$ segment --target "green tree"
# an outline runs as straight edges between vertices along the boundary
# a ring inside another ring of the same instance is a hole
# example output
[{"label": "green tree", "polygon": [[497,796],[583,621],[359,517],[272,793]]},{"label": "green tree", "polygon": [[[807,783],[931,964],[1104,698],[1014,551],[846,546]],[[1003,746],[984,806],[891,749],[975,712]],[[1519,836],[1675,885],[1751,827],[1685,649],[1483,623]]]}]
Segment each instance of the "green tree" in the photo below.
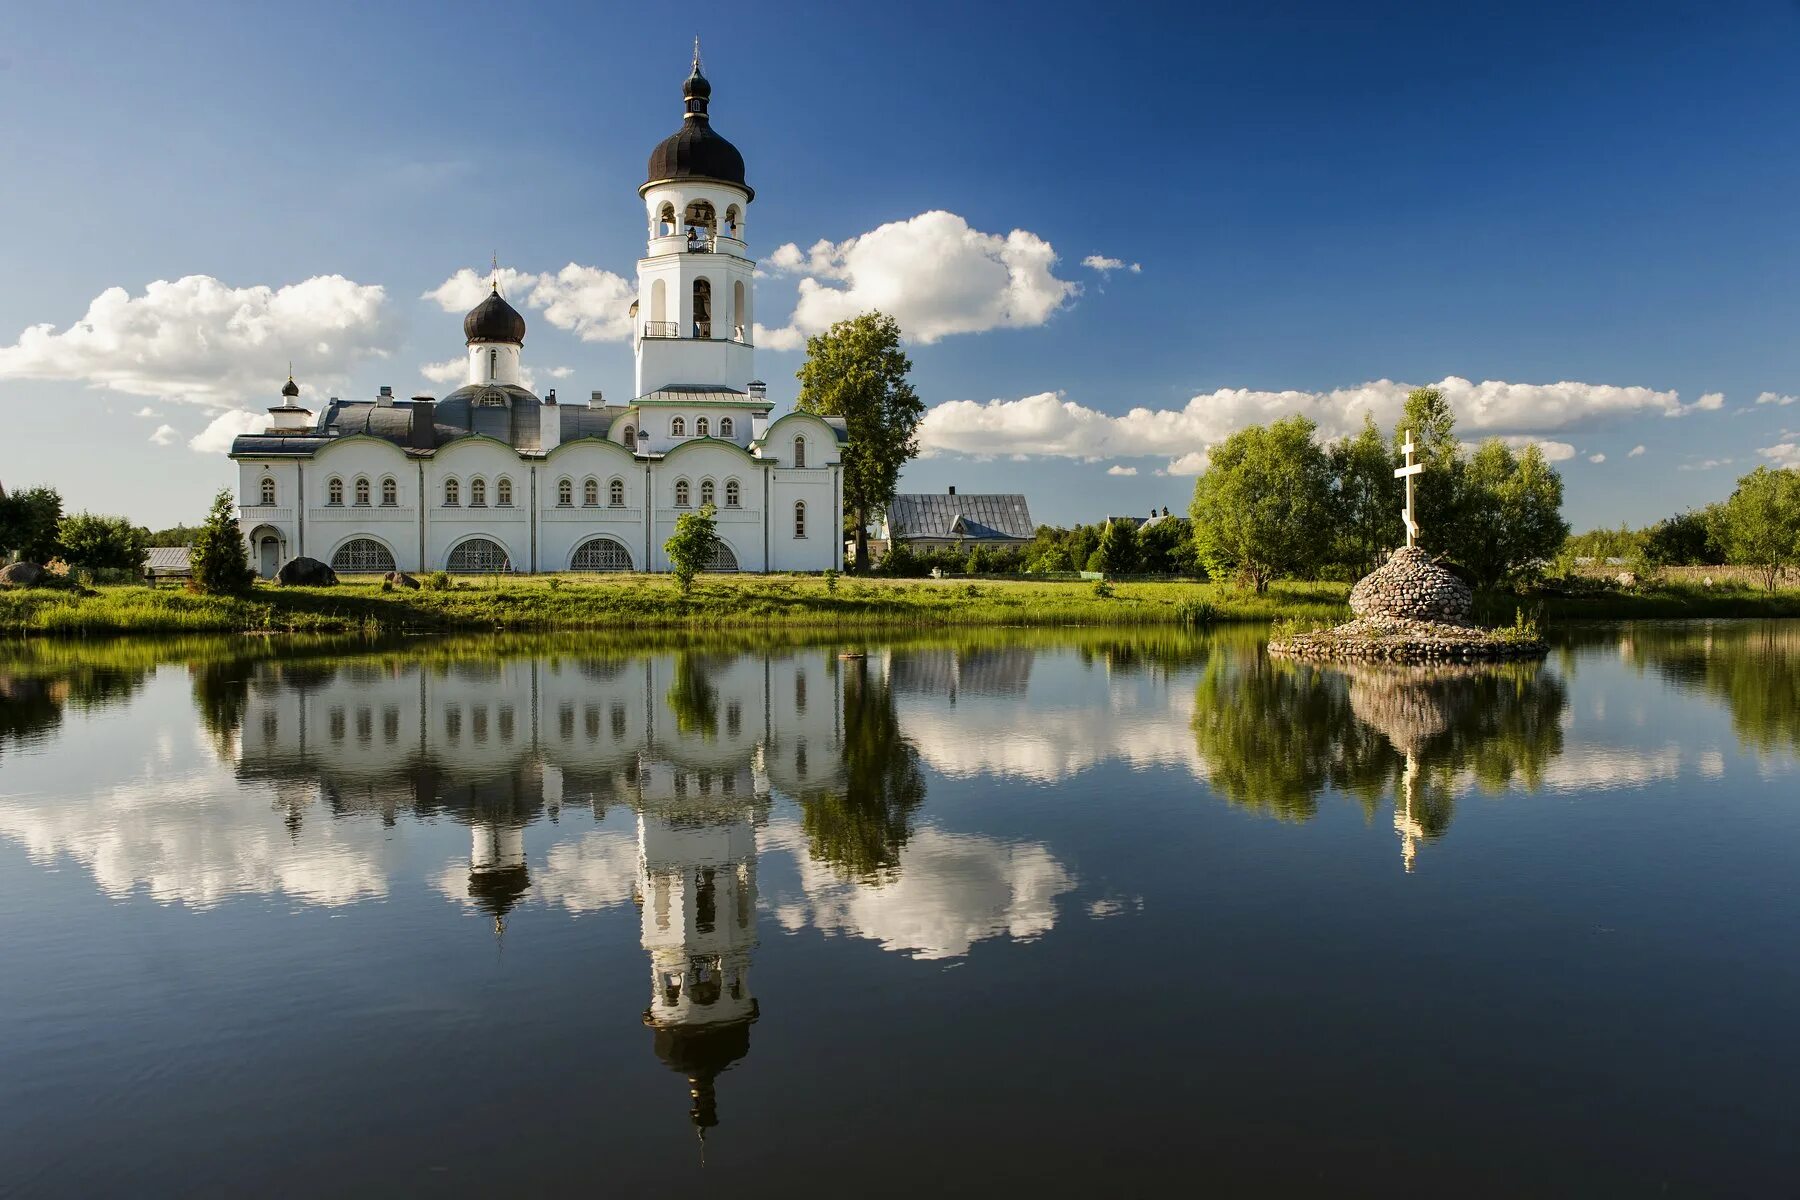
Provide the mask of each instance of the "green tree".
[{"label": "green tree", "polygon": [[900,470],[917,452],[916,430],[925,408],[908,379],[912,363],[901,347],[901,328],[892,317],[874,311],[837,324],[808,340],[807,359],[797,374],[801,385],[796,405],[799,411],[845,418],[849,441],[842,453],[843,497],[855,546],[854,570],[868,570],[867,528],[872,517],[889,505],[896,491]]},{"label": "green tree", "polygon": [[1721,514],[1722,539],[1730,562],[1755,568],[1768,591],[1773,591],[1782,573],[1800,558],[1800,472],[1762,467],[1739,479],[1731,497],[1725,502]]},{"label": "green tree", "polygon": [[243,595],[251,589],[253,576],[235,513],[231,492],[227,489],[217,493],[211,509],[195,541],[191,560],[192,574],[191,587],[200,592],[219,595]]},{"label": "green tree", "polygon": [[152,531],[149,535],[148,546],[153,547],[177,547],[192,546],[197,540],[202,527],[196,526],[177,525],[164,529]]},{"label": "green tree", "polygon": [[1138,531],[1134,522],[1128,519],[1116,519],[1107,523],[1098,548],[1102,569],[1106,574],[1115,576],[1133,573],[1138,568],[1140,557]]},{"label": "green tree", "polygon": [[1656,567],[1678,565],[1719,565],[1725,562],[1725,553],[1714,535],[1720,523],[1716,505],[1698,511],[1690,510],[1663,519],[1649,529],[1643,538],[1643,553],[1648,564]]},{"label": "green tree", "polygon": [[82,513],[63,518],[58,527],[63,558],[72,566],[90,571],[113,570],[141,574],[147,557],[149,532],[124,518]]},{"label": "green tree", "polygon": [[1211,450],[1208,469],[1198,479],[1192,504],[1193,534],[1198,555],[1214,579],[1233,574],[1262,593],[1276,576],[1306,574],[1319,564],[1331,516],[1330,467],[1325,454],[1314,439],[1314,423],[1298,415],[1268,425],[1242,429]]},{"label": "green tree", "polygon": [[1145,573],[1160,574],[1189,575],[1194,573],[1195,561],[1187,523],[1176,519],[1163,519],[1137,532],[1140,552],[1139,569]]},{"label": "green tree", "polygon": [[715,516],[717,511],[713,505],[707,504],[696,510],[685,513],[678,518],[673,534],[665,543],[664,547],[680,590],[685,593],[690,590],[695,576],[707,566],[712,559],[717,541]]},{"label": "green tree", "polygon": [[38,486],[10,493],[0,499],[0,552],[16,552],[23,560],[43,564],[61,553],[58,535],[63,510],[60,494],[52,487]]},{"label": "green tree", "polygon": [[1365,413],[1363,428],[1356,436],[1338,440],[1328,452],[1333,484],[1334,519],[1337,541],[1333,556],[1337,563],[1359,576],[1378,566],[1384,551],[1403,542],[1404,534],[1400,517],[1403,485],[1394,475],[1396,461],[1371,414]]},{"label": "green tree", "polygon": [[1561,516],[1563,482],[1534,443],[1516,455],[1500,440],[1491,438],[1480,446],[1462,471],[1463,500],[1460,526],[1453,559],[1467,569],[1478,587],[1489,588],[1525,576],[1556,555],[1568,537],[1568,528]]}]

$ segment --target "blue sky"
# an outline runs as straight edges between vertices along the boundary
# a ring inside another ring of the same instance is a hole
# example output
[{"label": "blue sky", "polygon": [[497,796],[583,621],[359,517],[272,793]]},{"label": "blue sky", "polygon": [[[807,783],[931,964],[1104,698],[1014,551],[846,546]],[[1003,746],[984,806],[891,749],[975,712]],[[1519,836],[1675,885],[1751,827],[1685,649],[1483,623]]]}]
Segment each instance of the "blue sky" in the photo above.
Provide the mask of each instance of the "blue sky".
[{"label": "blue sky", "polygon": [[1330,430],[1392,410],[1401,386],[1450,380],[1467,435],[1542,440],[1560,459],[1574,525],[1643,520],[1718,497],[1756,463],[1799,464],[1800,301],[1796,301],[1800,5],[1770,1],[1711,4],[1134,6],[1127,16],[1082,5],[741,6],[439,5],[16,5],[0,22],[0,265],[1,483],[55,482],[72,507],[127,512],[152,525],[193,518],[233,473],[227,458],[190,442],[272,402],[291,354],[309,396],[448,390],[423,369],[461,354],[458,315],[426,296],[497,250],[521,301],[541,287],[525,352],[540,390],[628,397],[632,362],[616,301],[643,245],[637,188],[649,149],[676,126],[691,36],[702,35],[717,127],[744,150],[757,196],[748,227],[752,253],[771,265],[758,290],[758,372],[787,403],[807,321],[888,297],[909,329],[930,454],[907,469],[906,489],[1023,490],[1039,520],[1066,522],[1187,502],[1205,447],[1239,424],[1301,410]]}]

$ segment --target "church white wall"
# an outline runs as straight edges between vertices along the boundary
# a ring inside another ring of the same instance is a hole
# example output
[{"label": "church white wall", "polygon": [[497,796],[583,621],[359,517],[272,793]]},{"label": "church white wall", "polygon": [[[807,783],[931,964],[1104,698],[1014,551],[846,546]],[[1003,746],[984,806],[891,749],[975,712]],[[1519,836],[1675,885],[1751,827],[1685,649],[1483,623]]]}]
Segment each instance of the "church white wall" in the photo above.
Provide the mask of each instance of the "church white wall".
[{"label": "church white wall", "polygon": [[[645,570],[645,466],[611,442],[588,441],[571,443],[549,456],[538,467],[539,571],[568,571],[572,557],[581,544],[595,536],[612,537],[629,552],[634,570]],[[559,484],[566,479],[571,484],[572,504],[567,509],[559,506]],[[616,479],[623,485],[623,505],[611,505],[611,483]],[[597,503],[590,507],[585,503],[586,483],[594,482]]]},{"label": "church white wall", "polygon": [[[418,570],[418,496],[417,469],[395,445],[374,438],[351,437],[335,441],[316,454],[307,471],[305,518],[305,555],[329,564],[339,548],[355,538],[365,537],[384,545],[393,556],[398,570]],[[371,503],[362,506],[356,503],[358,481],[368,482]],[[383,485],[389,480],[395,485],[396,505],[382,505]],[[343,504],[329,504],[332,480],[342,483]]]},{"label": "church white wall", "polygon": [[521,347],[506,343],[475,343],[467,347],[469,369],[467,379],[469,384],[519,384],[521,376]]},{"label": "church white wall", "polygon": [[750,343],[718,339],[700,340],[685,336],[678,338],[640,337],[637,343],[637,397],[674,384],[690,384],[743,390],[754,376],[753,350]]},{"label": "church white wall", "polygon": [[[655,464],[652,473],[652,561],[654,570],[667,571],[670,565],[662,545],[672,535],[679,516],[702,507],[703,483],[713,484],[717,536],[732,550],[741,572],[759,572],[765,569],[763,517],[764,485],[762,464],[730,446],[691,440]],[[727,484],[734,480],[740,484],[741,500],[738,508],[726,507]],[[687,505],[677,504],[679,482],[687,482]]]},{"label": "church white wall", "polygon": [[[531,469],[512,448],[485,438],[465,438],[439,450],[427,464],[425,475],[427,491],[426,569],[444,569],[454,548],[471,537],[485,537],[498,543],[506,550],[514,572],[531,571]],[[514,499],[510,507],[498,504],[500,481],[510,480]],[[446,504],[446,482],[456,479],[459,504]],[[486,506],[474,505],[475,483],[481,481],[486,494]]]}]

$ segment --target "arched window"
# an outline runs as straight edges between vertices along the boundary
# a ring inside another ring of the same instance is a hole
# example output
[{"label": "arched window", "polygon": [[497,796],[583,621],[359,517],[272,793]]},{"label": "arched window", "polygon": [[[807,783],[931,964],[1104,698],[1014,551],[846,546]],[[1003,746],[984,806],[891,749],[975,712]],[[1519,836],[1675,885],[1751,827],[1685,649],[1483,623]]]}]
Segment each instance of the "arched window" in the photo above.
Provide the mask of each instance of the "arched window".
[{"label": "arched window", "polygon": [[276,483],[272,477],[264,476],[260,483],[260,505],[265,506],[274,506],[276,502]]},{"label": "arched window", "polygon": [[583,504],[587,507],[597,507],[599,503],[599,493],[597,481],[591,478],[584,481],[583,490]]},{"label": "arched window", "polygon": [[506,572],[511,570],[509,557],[505,549],[493,540],[485,538],[471,538],[461,543],[452,550],[446,565],[448,571],[459,573],[479,573]]},{"label": "arched window", "polygon": [[806,538],[806,503],[802,501],[796,501],[794,507],[794,538],[801,539]]},{"label": "arched window", "polygon": [[615,477],[609,483],[609,502],[612,507],[623,507],[625,500],[625,492],[623,480]]},{"label": "arched window", "polygon": [[683,222],[691,237],[709,241],[716,228],[716,212],[711,204],[704,200],[696,200],[687,205],[684,215]]},{"label": "arched window", "polygon": [[470,507],[485,507],[487,502],[486,480],[478,477],[471,481],[470,490]]},{"label": "arched window", "polygon": [[675,503],[676,507],[688,507],[690,503],[690,485],[686,479],[680,479],[676,481],[674,489]]},{"label": "arched window", "polygon": [[793,467],[806,467],[806,444],[804,436],[796,436],[793,441]]},{"label": "arched window", "polygon": [[745,341],[750,327],[750,319],[748,309],[748,293],[744,282],[740,280],[734,283],[732,319],[734,327],[733,334],[735,340]]},{"label": "arched window", "polygon": [[573,485],[569,479],[565,478],[558,482],[558,507],[571,507],[573,500]]},{"label": "arched window", "polygon": [[671,436],[678,437],[685,436],[686,426],[684,418],[677,416],[672,419],[670,427]]},{"label": "arched window", "polygon": [[727,508],[735,509],[740,507],[741,497],[741,488],[738,480],[731,479],[726,482],[725,489],[725,504]]},{"label": "arched window", "polygon": [[636,432],[634,428],[628,425],[624,428],[623,439],[625,448],[635,451],[636,447]]},{"label": "arched window", "polygon": [[711,557],[706,569],[713,572],[735,572],[739,570],[738,563],[733,552],[724,542],[715,540]]},{"label": "arched window", "polygon": [[719,427],[719,436],[723,438],[732,438],[734,435],[734,423],[732,417],[721,417]]},{"label": "arched window", "polygon": [[327,506],[341,506],[344,501],[344,489],[342,480],[333,476],[327,483]]},{"label": "arched window", "polygon": [[489,382],[493,380],[497,374],[497,348],[490,348],[489,355],[489,365],[488,376]]},{"label": "arched window", "polygon": [[708,479],[702,481],[700,487],[700,502],[702,506],[715,504],[715,489],[713,480]]},{"label": "arched window", "polygon": [[447,478],[444,483],[444,505],[448,507],[458,506],[460,502],[460,484],[456,478]]},{"label": "arched window", "polygon": [[334,571],[346,573],[383,573],[395,570],[395,561],[390,551],[380,543],[368,538],[353,538],[339,548],[333,556],[330,565]]},{"label": "arched window", "polygon": [[676,216],[673,204],[666,201],[661,207],[658,216],[657,232],[659,236],[667,236],[675,233],[676,221]]},{"label": "arched window", "polygon": [[502,477],[496,484],[496,502],[499,507],[511,507],[513,503],[513,484],[509,477]]},{"label": "arched window", "polygon": [[710,423],[708,418],[702,416],[696,420],[696,435],[700,437],[707,437],[710,433]]},{"label": "arched window", "polygon": [[735,238],[740,236],[739,226],[740,220],[740,210],[736,204],[727,207],[724,223],[724,231],[727,235]]},{"label": "arched window", "polygon": [[571,563],[571,570],[583,572],[628,572],[633,569],[629,551],[617,540],[607,537],[596,537],[585,542],[576,550]]},{"label": "arched window", "polygon": [[371,491],[369,479],[359,477],[355,480],[354,489],[354,503],[358,506],[369,506],[371,499]]},{"label": "arched window", "polygon": [[392,507],[397,505],[397,482],[391,478],[387,478],[382,481],[381,490],[381,504],[386,507]]},{"label": "arched window", "polygon": [[702,276],[694,281],[692,290],[693,310],[693,337],[700,339],[710,339],[712,335],[712,297],[710,281]]}]

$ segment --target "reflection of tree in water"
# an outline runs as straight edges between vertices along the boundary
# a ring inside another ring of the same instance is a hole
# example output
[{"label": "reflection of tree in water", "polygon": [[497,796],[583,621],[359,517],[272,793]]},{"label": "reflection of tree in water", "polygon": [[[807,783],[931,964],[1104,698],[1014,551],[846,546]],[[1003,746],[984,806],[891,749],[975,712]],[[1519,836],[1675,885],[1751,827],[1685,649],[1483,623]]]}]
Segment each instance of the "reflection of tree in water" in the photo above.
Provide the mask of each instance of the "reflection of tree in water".
[{"label": "reflection of tree in water", "polygon": [[870,672],[868,659],[853,659],[846,666],[843,694],[844,790],[802,794],[803,827],[811,856],[845,878],[875,881],[894,870],[911,833],[911,820],[925,799],[925,784],[916,748],[904,737],[895,709],[893,689],[888,679]]},{"label": "reflection of tree in water", "polygon": [[1800,626],[1790,622],[1758,622],[1745,625],[1711,626],[1699,631],[1650,627],[1631,630],[1628,652],[1652,664],[1664,679],[1722,700],[1729,707],[1734,731],[1741,745],[1764,755],[1783,749],[1800,754]]},{"label": "reflection of tree in water", "polygon": [[1534,664],[1472,667],[1317,666],[1249,656],[1214,656],[1199,684],[1194,731],[1213,789],[1231,802],[1287,820],[1309,820],[1325,788],[1357,797],[1370,815],[1385,797],[1393,796],[1401,812],[1395,821],[1408,847],[1440,837],[1449,827],[1459,784],[1468,781],[1488,792],[1516,783],[1535,791],[1549,762],[1563,752],[1561,717],[1568,703],[1562,680]]},{"label": "reflection of tree in water", "polygon": [[707,675],[708,662],[704,656],[684,653],[677,657],[673,681],[667,699],[680,733],[696,735],[709,740],[716,737],[718,729],[718,694]]},{"label": "reflection of tree in water", "polygon": [[10,746],[25,745],[60,727],[64,710],[71,707],[80,712],[94,711],[129,697],[142,687],[149,673],[148,668],[116,667],[104,665],[75,665],[58,669],[0,669],[0,752]]}]

